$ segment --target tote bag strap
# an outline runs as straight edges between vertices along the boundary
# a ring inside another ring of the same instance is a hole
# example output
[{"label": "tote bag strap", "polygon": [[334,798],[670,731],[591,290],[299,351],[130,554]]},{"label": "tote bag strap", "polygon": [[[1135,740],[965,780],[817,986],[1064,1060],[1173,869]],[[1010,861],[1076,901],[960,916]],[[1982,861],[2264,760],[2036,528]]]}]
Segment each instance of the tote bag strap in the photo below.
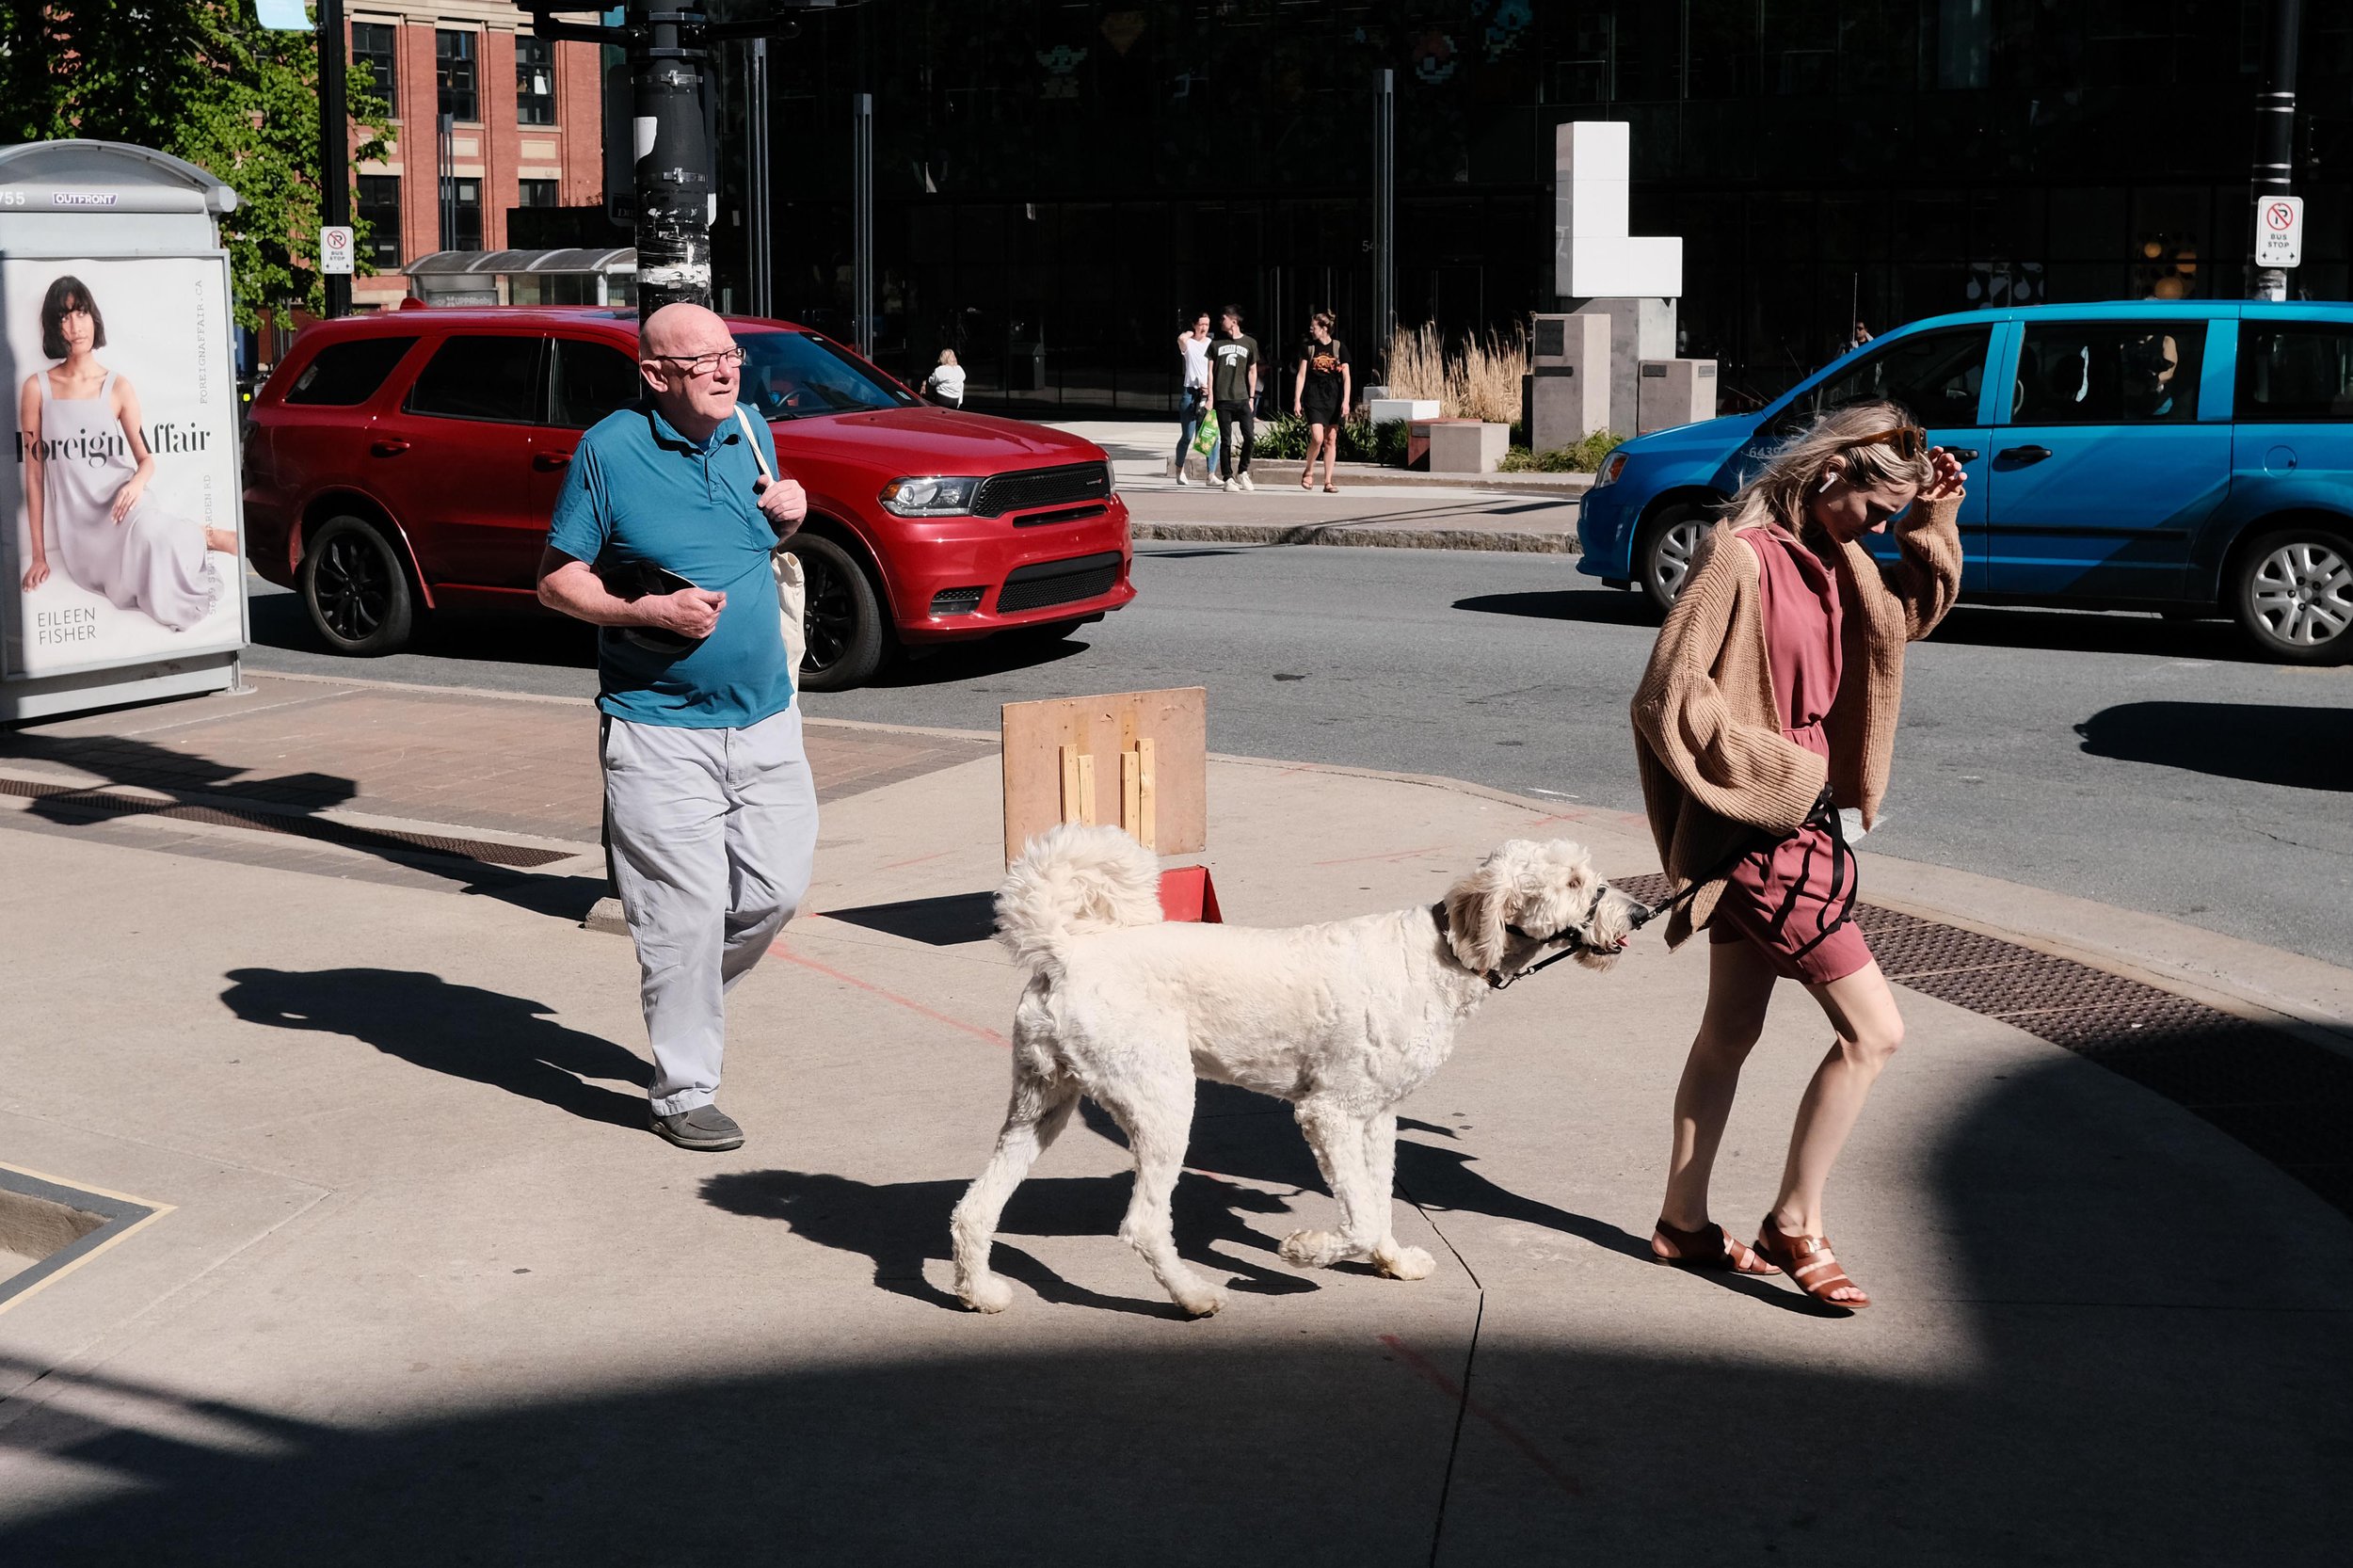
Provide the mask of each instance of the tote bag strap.
[{"label": "tote bag strap", "polygon": [[734,408],[735,417],[748,442],[762,479],[771,484],[775,483],[775,474],[771,470],[744,408],[739,402]]}]

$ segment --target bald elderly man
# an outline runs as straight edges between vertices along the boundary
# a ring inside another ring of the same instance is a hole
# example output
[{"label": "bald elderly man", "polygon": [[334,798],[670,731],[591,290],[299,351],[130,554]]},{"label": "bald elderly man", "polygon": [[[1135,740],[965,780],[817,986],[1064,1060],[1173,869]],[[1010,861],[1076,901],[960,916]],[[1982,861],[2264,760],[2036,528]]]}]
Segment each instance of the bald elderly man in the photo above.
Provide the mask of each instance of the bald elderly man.
[{"label": "bald elderly man", "polygon": [[682,302],[657,311],[641,330],[642,399],[592,426],[580,440],[555,509],[537,583],[542,602],[598,627],[601,758],[615,877],[642,970],[642,1002],[654,1061],[651,1129],[679,1147],[716,1152],[741,1146],[743,1130],[715,1105],[726,1037],[725,992],[757,963],[796,908],[809,882],[819,817],[769,557],[807,513],[802,488],[789,478],[761,479],[777,469],[767,422],[737,403],[743,353],[718,314]]}]

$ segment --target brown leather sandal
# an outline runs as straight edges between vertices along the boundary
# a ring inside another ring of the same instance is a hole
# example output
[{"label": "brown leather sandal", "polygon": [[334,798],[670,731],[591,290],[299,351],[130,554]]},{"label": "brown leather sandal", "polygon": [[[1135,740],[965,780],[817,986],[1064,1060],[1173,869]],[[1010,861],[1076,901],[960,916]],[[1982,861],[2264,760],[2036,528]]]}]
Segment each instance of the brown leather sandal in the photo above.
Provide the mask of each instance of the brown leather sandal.
[{"label": "brown leather sandal", "polygon": [[1688,1231],[1670,1224],[1661,1218],[1655,1226],[1655,1234],[1675,1246],[1677,1256],[1670,1257],[1652,1253],[1656,1263],[1699,1271],[1764,1275],[1778,1274],[1783,1271],[1759,1257],[1756,1251],[1736,1240],[1720,1224]]},{"label": "brown leather sandal", "polygon": [[[1840,1268],[1825,1237],[1795,1234],[1780,1230],[1769,1213],[1761,1224],[1754,1252],[1784,1269],[1805,1294],[1826,1306],[1859,1310],[1871,1304],[1870,1298]],[[1842,1288],[1856,1290],[1854,1297],[1835,1299],[1830,1293]]]}]

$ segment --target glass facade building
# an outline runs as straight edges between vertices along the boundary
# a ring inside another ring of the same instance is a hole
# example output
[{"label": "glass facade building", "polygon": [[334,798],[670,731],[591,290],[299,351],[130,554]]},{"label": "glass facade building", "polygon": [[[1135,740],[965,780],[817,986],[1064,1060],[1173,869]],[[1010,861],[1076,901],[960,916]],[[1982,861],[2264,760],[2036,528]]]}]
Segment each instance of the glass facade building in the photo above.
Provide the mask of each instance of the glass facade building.
[{"label": "glass facade building", "polygon": [[[1461,334],[1513,327],[1553,307],[1553,127],[1569,120],[1623,120],[1632,126],[1634,232],[1684,236],[1681,352],[1719,360],[1728,406],[1765,400],[1846,346],[1852,334],[1975,304],[2244,294],[2253,222],[2248,174],[2268,0],[873,0],[840,13],[806,13],[799,36],[770,46],[777,312],[851,336],[851,94],[874,93],[876,357],[913,380],[948,346],[958,350],[973,402],[1023,408],[1169,409],[1177,386],[1173,337],[1189,312],[1238,301],[1270,358],[1289,350],[1313,307],[1334,309],[1360,361],[1369,358],[1375,73],[1395,73],[1398,319]],[[2353,185],[2353,5],[2305,6],[2297,184],[2308,200],[2307,258],[2293,285],[2313,297],[2345,297]],[[741,304],[744,287],[743,45],[720,57],[718,288]]]}]

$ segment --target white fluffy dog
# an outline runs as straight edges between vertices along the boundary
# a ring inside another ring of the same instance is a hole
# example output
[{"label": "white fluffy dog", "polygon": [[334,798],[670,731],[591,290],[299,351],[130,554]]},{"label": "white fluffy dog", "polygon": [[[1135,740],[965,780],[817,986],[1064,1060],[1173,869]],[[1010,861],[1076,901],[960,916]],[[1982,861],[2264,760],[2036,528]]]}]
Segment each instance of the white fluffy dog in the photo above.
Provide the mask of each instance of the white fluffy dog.
[{"label": "white fluffy dog", "polygon": [[1298,1267],[1365,1257],[1392,1278],[1420,1279],[1434,1266],[1426,1251],[1400,1246],[1390,1227],[1397,1103],[1433,1075],[1451,1052],[1457,1029],[1488,994],[1550,951],[1569,950],[1587,968],[1609,968],[1646,912],[1639,902],[1607,886],[1576,842],[1512,840],[1496,849],[1437,904],[1280,931],[1162,921],[1156,856],[1116,828],[1062,825],[1031,841],[996,896],[1000,937],[1033,973],[1014,1018],[1012,1101],[992,1159],[957,1206],[952,1222],[957,1293],[973,1309],[997,1313],[1012,1303],[1012,1287],[988,1270],[989,1251],[1005,1202],[1085,1093],[1126,1131],[1135,1161],[1134,1192],[1119,1231],[1184,1311],[1214,1314],[1226,1294],[1181,1261],[1174,1245],[1170,1205],[1188,1143],[1197,1075],[1289,1100],[1340,1209],[1340,1230],[1292,1233],[1281,1254]]}]

